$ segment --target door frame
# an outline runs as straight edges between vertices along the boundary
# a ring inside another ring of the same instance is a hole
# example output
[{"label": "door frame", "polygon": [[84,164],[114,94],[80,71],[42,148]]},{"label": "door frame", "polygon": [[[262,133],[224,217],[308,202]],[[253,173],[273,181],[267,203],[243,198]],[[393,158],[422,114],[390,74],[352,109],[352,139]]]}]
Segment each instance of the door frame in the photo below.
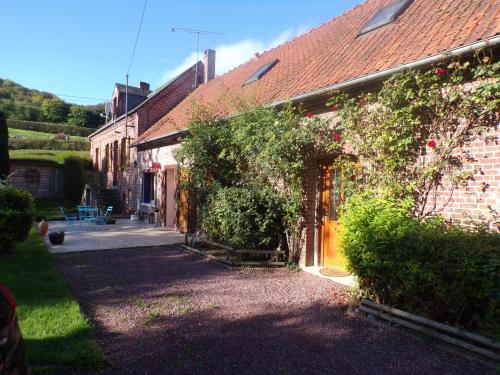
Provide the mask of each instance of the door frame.
[{"label": "door frame", "polygon": [[[315,179],[316,183],[314,187],[314,200],[313,204],[314,210],[314,218],[313,222],[314,228],[313,257],[312,256],[313,266],[319,267],[323,267],[323,259],[322,233],[324,225],[323,222],[323,177],[325,172],[325,168],[329,168],[334,166],[337,160],[336,156],[326,158],[317,160]],[[350,155],[351,160],[357,164],[358,163],[357,159],[354,155]]]}]

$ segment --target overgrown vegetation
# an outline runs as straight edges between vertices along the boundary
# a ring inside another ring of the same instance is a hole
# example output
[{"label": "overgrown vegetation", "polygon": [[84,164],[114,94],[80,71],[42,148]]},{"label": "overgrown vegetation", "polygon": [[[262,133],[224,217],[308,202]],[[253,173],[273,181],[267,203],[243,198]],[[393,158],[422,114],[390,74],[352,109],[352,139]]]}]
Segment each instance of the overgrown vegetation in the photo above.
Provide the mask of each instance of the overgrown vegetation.
[{"label": "overgrown vegetation", "polygon": [[279,240],[284,231],[283,222],[283,204],[281,196],[275,191],[269,188],[257,189],[253,188],[234,187],[215,189],[209,197],[202,221],[202,228],[210,238],[225,243],[229,243],[236,247],[249,249],[276,248],[279,244]]},{"label": "overgrown vegetation", "polygon": [[74,140],[86,142],[88,138],[81,136],[71,136],[67,134],[59,133],[56,134],[52,133],[43,132],[13,128],[9,128],[9,138],[30,139],[34,138],[37,139],[43,138],[44,139],[53,139],[66,138],[69,140]]},{"label": "overgrown vegetation", "polygon": [[[462,146],[473,139],[487,142],[492,139],[488,129],[498,125],[500,102],[499,93],[500,83],[497,78],[500,73],[500,62],[492,63],[490,56],[480,55],[473,61],[457,61],[422,72],[404,71],[395,75],[385,82],[379,91],[351,96],[347,93],[337,93],[329,103],[337,113],[341,121],[342,136],[348,141],[359,161],[365,167],[363,184],[367,187],[387,189],[395,197],[403,199],[410,197],[415,201],[412,212],[415,217],[424,218],[441,212],[444,206],[436,204],[440,193],[446,205],[455,188],[480,174],[482,170],[466,171],[462,167],[470,157],[467,152],[462,152]],[[449,195],[442,192],[443,185],[451,187]],[[467,83],[472,80],[475,84]]]},{"label": "overgrown vegetation", "polygon": [[344,250],[350,268],[358,277],[359,285],[366,296],[387,304],[400,307],[436,320],[479,331],[500,339],[500,234],[487,232],[483,229],[467,229],[447,225],[439,218],[423,221],[415,218],[412,212],[414,202],[410,199],[403,201],[370,192],[353,196],[347,204],[346,213],[341,219]]},{"label": "overgrown vegetation", "polygon": [[27,190],[11,186],[7,183],[0,183],[0,257],[10,250],[16,242],[24,241],[27,237],[33,222],[34,212],[34,204],[32,195]]},{"label": "overgrown vegetation", "polygon": [[64,195],[66,200],[73,204],[78,204],[81,200],[82,195],[85,184],[85,168],[84,164],[80,158],[74,157],[69,157],[64,160],[63,170],[64,182]]},{"label": "overgrown vegetation", "polygon": [[[283,228],[284,244],[288,249],[290,261],[298,262],[301,244],[302,213],[305,206],[305,172],[308,161],[314,160],[320,155],[340,151],[340,146],[335,125],[328,120],[317,118],[304,118],[302,111],[289,105],[281,110],[261,107],[244,109],[241,115],[228,119],[220,119],[209,109],[198,106],[193,107],[193,119],[188,127],[189,133],[183,140],[182,146],[177,155],[183,173],[189,177],[183,184],[189,193],[189,199],[199,205],[202,214],[198,227],[209,231],[212,237],[222,239],[239,246],[262,246],[278,243],[277,232]],[[250,237],[243,225],[258,231],[261,240]],[[258,197],[267,197],[269,208]],[[276,215],[270,215],[270,207],[276,208]],[[232,209],[231,222],[225,217]],[[258,219],[257,212],[265,215]],[[274,228],[270,223],[280,223]]]},{"label": "overgrown vegetation", "polygon": [[56,270],[53,258],[48,252],[35,229],[31,230],[28,240],[18,244],[12,253],[1,258],[0,265],[0,273],[2,280],[14,294],[18,304],[18,315],[20,327],[25,340],[30,364],[37,366],[47,365],[93,367],[101,367],[105,365],[105,360],[95,341],[92,336],[92,331],[89,323],[80,310],[79,305],[71,295],[60,275]]},{"label": "overgrown vegetation", "polygon": [[11,119],[35,121],[48,121],[58,123],[64,123],[68,122],[72,125],[96,128],[104,123],[104,118],[99,115],[104,112],[104,104],[90,105],[82,105],[70,104],[49,93],[26,88],[10,80],[4,79],[0,79],[0,110],[4,111],[7,118]]},{"label": "overgrown vegetation", "polygon": [[3,112],[0,111],[0,179],[5,179],[9,175],[10,169],[9,155],[8,138],[9,138],[8,134],[8,130]]},{"label": "overgrown vegetation", "polygon": [[85,137],[91,134],[94,130],[92,129],[84,128],[66,124],[56,124],[44,122],[27,121],[21,120],[12,119],[8,119],[7,124],[9,128],[12,128],[28,130],[42,132],[55,134],[62,133],[72,136],[81,136]]},{"label": "overgrown vegetation", "polygon": [[[421,72],[405,71],[390,78],[379,91],[352,96],[346,93],[337,93],[330,102],[341,121],[342,137],[346,139],[363,168],[363,174],[356,179],[356,186],[345,192],[344,214],[341,220],[342,244],[350,269],[358,276],[362,292],[369,297],[424,315],[430,318],[455,324],[500,338],[500,301],[498,277],[500,270],[500,234],[485,231],[498,227],[498,213],[491,206],[489,218],[479,227],[464,229],[446,222],[439,215],[449,202],[456,188],[464,187],[482,173],[481,169],[467,170],[464,166],[470,158],[462,147],[469,142],[491,142],[491,129],[498,127],[500,101],[498,75],[500,71],[500,64],[492,62],[491,57],[483,54],[470,61],[456,61]],[[482,193],[489,191],[487,186],[483,186]]]},{"label": "overgrown vegetation", "polygon": [[44,150],[38,150],[25,149],[21,150],[14,150],[10,151],[10,160],[29,160],[38,161],[53,162],[62,165],[67,157],[77,157],[82,160],[84,164],[90,165],[90,157],[88,151],[66,151]]},{"label": "overgrown vegetation", "polygon": [[90,147],[90,143],[85,141],[73,140],[63,140],[51,139],[37,138],[21,139],[9,138],[9,149],[13,150],[24,149],[52,150],[69,151],[88,151]]}]

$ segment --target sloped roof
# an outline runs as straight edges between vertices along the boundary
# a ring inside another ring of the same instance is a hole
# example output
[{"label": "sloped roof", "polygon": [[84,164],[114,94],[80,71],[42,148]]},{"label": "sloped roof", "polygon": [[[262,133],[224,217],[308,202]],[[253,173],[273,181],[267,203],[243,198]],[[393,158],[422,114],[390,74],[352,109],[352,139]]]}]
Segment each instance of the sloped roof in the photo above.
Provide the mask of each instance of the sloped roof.
[{"label": "sloped roof", "polygon": [[[198,70],[202,72],[203,70],[203,63],[199,61],[193,65],[159,87],[155,90],[149,93],[146,99],[139,104],[135,107],[128,111],[128,116],[132,115],[132,114],[145,105],[151,100],[157,96],[164,90],[168,88],[180,80],[184,78],[184,76],[195,70],[197,64],[198,66]],[[126,117],[125,113],[120,116],[116,118],[109,121],[105,124],[89,135],[89,139],[90,138],[112,126],[117,122]],[[121,84],[116,83],[116,86],[120,85],[123,86],[124,93],[126,86]],[[138,89],[145,92],[146,91],[136,87],[133,88]],[[129,85],[129,90],[131,87]],[[121,87],[118,88],[121,89]]]},{"label": "sloped roof", "polygon": [[[401,16],[394,22],[360,36],[358,34],[366,22],[382,7],[389,4],[394,0],[369,0],[318,27],[245,63],[199,87],[176,107],[162,118],[138,139],[139,144],[185,128],[188,123],[193,102],[197,101],[217,109],[222,116],[238,112],[234,98],[250,98],[257,104],[266,104],[289,98],[330,86],[334,84],[381,71],[403,64],[492,37],[500,33],[500,2],[496,0],[415,0]],[[241,86],[258,68],[278,58],[278,63],[259,80],[247,85]]]}]

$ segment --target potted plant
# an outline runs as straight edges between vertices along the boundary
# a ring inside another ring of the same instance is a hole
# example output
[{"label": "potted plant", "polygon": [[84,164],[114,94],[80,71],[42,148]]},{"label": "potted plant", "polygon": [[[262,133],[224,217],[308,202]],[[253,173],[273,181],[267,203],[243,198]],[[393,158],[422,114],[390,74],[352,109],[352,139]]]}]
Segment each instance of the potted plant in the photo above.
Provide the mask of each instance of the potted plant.
[{"label": "potted plant", "polygon": [[133,221],[139,221],[140,217],[139,210],[136,210],[135,213],[131,214],[130,216],[130,220]]},{"label": "potted plant", "polygon": [[49,235],[49,239],[52,245],[60,245],[64,242],[64,238],[65,232],[63,231],[57,231],[53,232],[50,232]]}]

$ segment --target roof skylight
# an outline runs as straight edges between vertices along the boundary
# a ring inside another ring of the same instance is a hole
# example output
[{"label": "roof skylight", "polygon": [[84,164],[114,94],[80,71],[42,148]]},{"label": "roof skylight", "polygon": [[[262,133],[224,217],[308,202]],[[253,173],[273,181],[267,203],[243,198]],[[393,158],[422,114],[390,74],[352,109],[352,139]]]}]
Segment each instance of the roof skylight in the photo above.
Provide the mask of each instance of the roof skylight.
[{"label": "roof skylight", "polygon": [[243,84],[243,86],[251,83],[258,80],[263,76],[280,61],[278,59],[274,59],[274,60],[270,62],[263,65],[248,78]]},{"label": "roof skylight", "polygon": [[386,6],[378,11],[364,26],[359,33],[359,35],[369,32],[375,29],[393,22],[404,12],[413,1],[414,0],[398,0]]}]

